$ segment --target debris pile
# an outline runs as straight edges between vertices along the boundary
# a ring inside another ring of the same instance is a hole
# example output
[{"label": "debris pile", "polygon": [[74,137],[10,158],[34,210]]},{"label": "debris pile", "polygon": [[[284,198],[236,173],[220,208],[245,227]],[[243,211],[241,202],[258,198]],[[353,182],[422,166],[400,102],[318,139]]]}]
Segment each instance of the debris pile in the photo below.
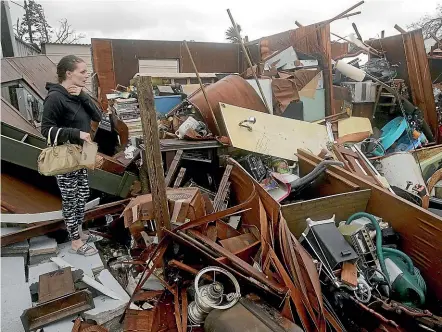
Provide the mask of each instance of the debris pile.
[{"label": "debris pile", "polygon": [[[259,57],[254,59],[237,31],[249,67],[242,75],[231,74],[204,85],[186,42],[185,46],[199,82],[198,87],[136,73],[128,88],[120,85],[106,93],[107,111],[93,135],[99,147],[95,169],[89,173],[92,200],[88,203],[83,226],[103,239],[91,244],[100,254],[84,257],[70,253],[59,203],[50,182],[36,173],[36,158],[46,142],[40,136],[2,120],[2,180],[8,190],[2,189],[2,321],[2,331],[244,331],[441,331],[442,209],[442,148],[439,144],[441,91],[428,84],[427,68],[409,55],[421,52],[417,32],[363,42],[361,35],[346,40],[352,47],[332,59],[329,23],[346,15],[360,3],[327,21],[294,30],[257,40]],[[390,51],[398,41],[406,44],[403,55]],[[32,192],[39,210],[21,192]],[[418,81],[423,85],[419,91],[415,88]],[[360,59],[369,54],[365,63]]]}]

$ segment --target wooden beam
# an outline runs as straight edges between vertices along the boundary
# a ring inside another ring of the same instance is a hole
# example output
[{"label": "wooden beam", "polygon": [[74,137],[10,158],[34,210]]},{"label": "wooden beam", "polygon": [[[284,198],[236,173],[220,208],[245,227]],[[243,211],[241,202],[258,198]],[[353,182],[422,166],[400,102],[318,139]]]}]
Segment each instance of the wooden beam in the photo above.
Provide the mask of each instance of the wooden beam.
[{"label": "wooden beam", "polygon": [[214,199],[214,204],[213,202],[215,212],[218,212],[220,208],[222,203],[225,199],[227,194],[228,189],[230,186],[230,182],[228,181],[233,167],[232,165],[227,165],[221,181],[216,195]]},{"label": "wooden beam", "polygon": [[381,38],[384,38],[385,36],[385,30],[382,30],[381,33]]},{"label": "wooden beam", "polygon": [[394,28],[402,34],[406,34],[408,32],[399,26],[400,25],[395,24]]},{"label": "wooden beam", "polygon": [[[64,227],[64,220],[55,220],[53,221],[48,221],[40,222],[34,226],[28,227],[16,232],[1,236],[1,245],[2,247],[10,244],[20,242],[37,236],[42,235],[55,231]],[[108,214],[118,213],[122,212],[126,205],[131,199],[127,199],[119,201],[102,205],[90,210],[85,212],[84,222],[94,219],[102,217]]]},{"label": "wooden beam", "polygon": [[175,174],[177,170],[181,159],[183,154],[183,150],[178,150],[176,153],[174,158],[167,173],[167,175],[165,181],[166,187],[170,187],[172,183],[172,179]]},{"label": "wooden beam", "polygon": [[153,206],[158,237],[161,240],[163,236],[163,232],[162,228],[170,229],[170,220],[163,167],[158,130],[157,118],[154,103],[154,97],[152,87],[151,77],[147,76],[141,76],[136,79],[136,84],[138,92],[138,99],[142,125],[146,164],[142,167],[147,167],[153,202]]},{"label": "wooden beam", "polygon": [[181,168],[178,174],[174,183],[173,188],[179,188],[181,185],[186,172],[186,168]]}]

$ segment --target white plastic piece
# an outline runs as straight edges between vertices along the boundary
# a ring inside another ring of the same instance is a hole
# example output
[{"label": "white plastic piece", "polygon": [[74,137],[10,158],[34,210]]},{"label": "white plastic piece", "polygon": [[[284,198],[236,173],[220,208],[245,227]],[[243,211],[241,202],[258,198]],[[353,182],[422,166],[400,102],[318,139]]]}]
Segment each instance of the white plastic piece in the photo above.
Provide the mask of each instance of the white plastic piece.
[{"label": "white plastic piece", "polygon": [[362,70],[346,63],[345,61],[339,60],[336,65],[336,69],[337,69],[344,75],[356,81],[361,82],[362,82],[366,75],[366,73]]},{"label": "white plastic piece", "polygon": [[[85,274],[83,274],[82,281],[86,283],[88,285],[96,289],[105,295],[110,297],[111,298],[116,300],[120,300],[124,301],[124,299],[119,295],[113,291],[107,288],[97,281],[91,277]],[[76,268],[61,258],[58,257],[54,257],[50,259],[61,268],[71,267],[72,271],[78,269]]]},{"label": "white plastic piece", "polygon": [[[5,223],[9,223],[26,224],[38,222],[54,220],[58,220],[63,218],[61,209],[57,211],[54,211],[41,213],[29,214],[4,214],[2,213],[0,222]],[[86,203],[85,210],[89,210],[99,205],[100,201],[100,197]]]}]

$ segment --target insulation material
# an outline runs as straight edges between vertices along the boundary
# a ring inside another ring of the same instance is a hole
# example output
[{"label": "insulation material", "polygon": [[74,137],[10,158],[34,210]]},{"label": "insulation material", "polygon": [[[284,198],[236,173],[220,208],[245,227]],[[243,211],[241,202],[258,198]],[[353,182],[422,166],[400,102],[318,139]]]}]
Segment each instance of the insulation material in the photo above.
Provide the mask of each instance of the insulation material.
[{"label": "insulation material", "polygon": [[346,119],[345,119],[338,122],[338,131],[339,137],[341,137],[355,133],[368,132],[372,135],[373,132],[370,120],[368,118],[360,117],[351,117]]}]

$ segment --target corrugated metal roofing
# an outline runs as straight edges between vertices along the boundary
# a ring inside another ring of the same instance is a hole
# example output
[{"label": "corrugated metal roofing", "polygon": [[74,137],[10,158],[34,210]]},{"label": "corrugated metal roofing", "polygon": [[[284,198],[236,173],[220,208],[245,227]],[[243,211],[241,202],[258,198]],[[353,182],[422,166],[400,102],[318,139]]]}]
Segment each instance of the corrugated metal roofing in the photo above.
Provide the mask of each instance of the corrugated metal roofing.
[{"label": "corrugated metal roofing", "polygon": [[26,132],[37,136],[42,137],[41,133],[34,127],[21,115],[19,111],[12,106],[8,101],[1,97],[1,121],[9,125],[20,129]]},{"label": "corrugated metal roofing", "polygon": [[32,88],[38,93],[43,100],[46,96],[48,91],[45,88],[46,82],[57,82],[56,67],[54,63],[45,55],[39,55],[35,56],[3,58],[1,61],[1,84],[22,79]]}]

